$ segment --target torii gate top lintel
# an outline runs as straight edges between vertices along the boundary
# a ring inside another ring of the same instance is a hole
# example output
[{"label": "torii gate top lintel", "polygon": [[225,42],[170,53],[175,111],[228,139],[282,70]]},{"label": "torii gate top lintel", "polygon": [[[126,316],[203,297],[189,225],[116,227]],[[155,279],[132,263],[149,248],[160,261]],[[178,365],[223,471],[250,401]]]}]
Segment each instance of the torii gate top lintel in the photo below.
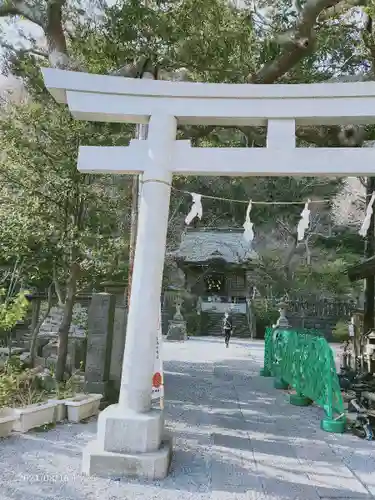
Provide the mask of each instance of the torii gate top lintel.
[{"label": "torii gate top lintel", "polygon": [[233,84],[157,81],[145,79],[136,79],[44,68],[42,72],[46,86],[58,102],[68,104],[73,116],[79,119],[118,122],[147,123],[150,115],[157,111],[162,110],[176,117],[180,124],[205,125],[244,125],[265,126],[269,119],[293,119],[297,125],[325,125],[366,124],[375,123],[375,117],[368,111],[375,108],[375,82],[327,83],[303,84]]},{"label": "torii gate top lintel", "polygon": [[128,174],[144,172],[150,163],[150,147],[164,140],[159,126],[155,124],[158,119],[166,123],[162,116],[173,118],[174,124],[219,125],[242,125],[267,126],[267,148],[193,148],[188,141],[173,141],[169,143],[169,171],[187,175],[238,176],[311,175],[370,175],[374,173],[375,157],[375,148],[296,148],[296,125],[323,125],[366,124],[375,123],[375,82],[300,84],[276,84],[270,85],[176,82],[135,79],[75,72],[46,68],[43,73],[46,86],[57,101],[68,104],[73,117],[78,119],[108,122],[153,123],[152,142],[150,134],[148,141],[133,141],[127,148],[80,147],[78,169],[83,172]]}]

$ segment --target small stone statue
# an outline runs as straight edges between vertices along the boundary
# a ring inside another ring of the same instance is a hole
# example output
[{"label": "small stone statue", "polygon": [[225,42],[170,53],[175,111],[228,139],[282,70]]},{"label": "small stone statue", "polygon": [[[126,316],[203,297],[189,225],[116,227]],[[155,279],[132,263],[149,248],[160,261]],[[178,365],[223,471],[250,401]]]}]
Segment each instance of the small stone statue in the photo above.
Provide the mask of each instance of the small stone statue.
[{"label": "small stone statue", "polygon": [[177,321],[183,321],[184,318],[183,317],[181,311],[182,303],[183,303],[181,298],[178,298],[175,303],[176,311],[174,315],[173,319]]},{"label": "small stone statue", "polygon": [[288,305],[286,301],[282,300],[278,305],[279,307],[279,311],[280,315],[277,321],[276,326],[280,328],[289,328],[290,326],[288,320],[286,316],[287,305]]}]

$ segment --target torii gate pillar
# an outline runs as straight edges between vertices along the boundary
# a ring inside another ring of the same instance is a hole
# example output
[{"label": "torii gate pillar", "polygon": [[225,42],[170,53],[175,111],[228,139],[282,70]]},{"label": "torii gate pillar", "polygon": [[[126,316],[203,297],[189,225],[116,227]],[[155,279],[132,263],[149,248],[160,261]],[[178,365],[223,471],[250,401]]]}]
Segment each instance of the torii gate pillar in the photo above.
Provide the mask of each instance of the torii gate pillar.
[{"label": "torii gate pillar", "polygon": [[130,304],[127,322],[127,334],[123,362],[119,403],[108,407],[99,414],[97,439],[87,446],[83,454],[83,472],[90,475],[105,476],[123,476],[134,475],[151,479],[161,479],[166,476],[170,465],[172,447],[171,442],[164,434],[164,423],[163,412],[151,408],[151,383],[153,374],[158,324],[168,220],[172,173],[170,164],[172,147],[176,137],[177,123],[175,117],[156,113],[150,120],[147,144],[148,148],[147,164],[140,167],[144,169],[140,205],[137,239],[134,263]]}]

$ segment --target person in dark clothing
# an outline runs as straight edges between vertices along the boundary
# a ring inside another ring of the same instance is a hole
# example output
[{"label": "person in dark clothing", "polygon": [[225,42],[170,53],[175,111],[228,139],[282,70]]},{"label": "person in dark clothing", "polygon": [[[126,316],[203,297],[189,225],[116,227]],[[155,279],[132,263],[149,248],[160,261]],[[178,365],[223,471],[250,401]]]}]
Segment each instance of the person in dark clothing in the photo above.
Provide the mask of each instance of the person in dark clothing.
[{"label": "person in dark clothing", "polygon": [[225,338],[225,343],[227,348],[229,347],[229,343],[231,336],[233,328],[233,326],[232,317],[226,312],[224,316],[223,325],[224,334]]}]

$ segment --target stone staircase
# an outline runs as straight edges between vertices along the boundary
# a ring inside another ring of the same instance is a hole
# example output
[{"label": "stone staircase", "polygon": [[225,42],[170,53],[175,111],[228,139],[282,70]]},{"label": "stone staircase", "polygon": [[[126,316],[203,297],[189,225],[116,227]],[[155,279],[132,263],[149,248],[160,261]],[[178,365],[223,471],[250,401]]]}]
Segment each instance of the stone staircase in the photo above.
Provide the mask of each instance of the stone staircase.
[{"label": "stone staircase", "polygon": [[[223,319],[223,315],[218,313],[210,312],[201,312],[201,328],[200,335],[218,336],[222,336],[223,332],[222,329]],[[234,313],[232,316],[233,320],[234,332],[234,336],[239,337],[250,337],[250,332],[248,324],[246,315],[242,314]]]}]

